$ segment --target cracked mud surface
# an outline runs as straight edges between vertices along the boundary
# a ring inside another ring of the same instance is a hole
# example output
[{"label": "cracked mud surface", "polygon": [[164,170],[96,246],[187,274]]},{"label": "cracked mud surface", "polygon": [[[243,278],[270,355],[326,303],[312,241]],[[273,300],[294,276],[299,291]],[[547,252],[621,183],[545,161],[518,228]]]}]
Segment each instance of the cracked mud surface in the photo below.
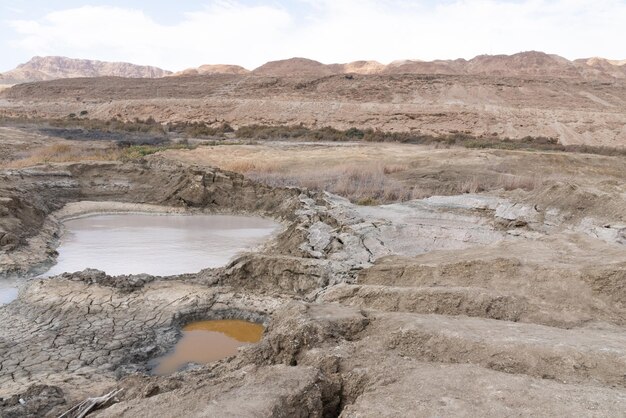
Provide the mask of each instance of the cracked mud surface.
[{"label": "cracked mud surface", "polygon": [[[111,277],[93,270],[27,282],[16,301],[0,308],[0,412],[2,416],[56,416],[83,399],[123,387],[117,403],[95,412],[93,416],[238,416],[317,416],[321,417],[412,416],[622,416],[626,408],[626,256],[619,212],[608,218],[582,217],[552,206],[487,195],[437,197],[377,207],[358,207],[337,196],[261,186],[232,173],[173,162],[158,155],[138,163],[62,164],[3,172],[1,229],[12,237],[0,254],[3,275],[25,274],[54,260],[54,240],[63,218],[96,211],[157,210],[159,204],[181,211],[257,213],[281,220],[286,229],[257,252],[242,255],[224,267],[167,278],[143,275]],[[147,363],[169,350],[178,340],[182,326],[196,319],[243,318],[268,325],[261,343],[243,348],[235,357],[168,376],[152,376]]]}]

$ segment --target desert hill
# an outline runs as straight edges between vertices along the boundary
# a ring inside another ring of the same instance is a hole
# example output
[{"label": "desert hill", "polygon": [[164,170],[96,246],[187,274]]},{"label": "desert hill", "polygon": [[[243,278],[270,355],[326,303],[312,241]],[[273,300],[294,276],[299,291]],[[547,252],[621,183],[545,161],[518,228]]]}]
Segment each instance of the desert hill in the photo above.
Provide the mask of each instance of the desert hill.
[{"label": "desert hill", "polygon": [[386,66],[376,61],[356,61],[351,63],[343,64],[332,64],[328,66],[330,69],[339,74],[351,73],[358,74],[378,74],[382,73]]},{"label": "desert hill", "polygon": [[302,58],[295,58],[269,62],[252,71],[252,74],[257,75],[282,77],[287,76],[324,76],[353,73],[358,74],[426,74],[449,75],[478,75],[512,77],[530,76],[535,77],[595,79],[626,78],[626,68],[625,61],[615,61],[601,58],[583,59],[572,61],[557,55],[534,51],[529,51],[511,55],[480,55],[470,60],[463,59],[426,61],[418,60],[399,60],[386,65],[373,61],[360,61],[344,64],[333,64],[327,65],[313,60]]},{"label": "desert hill", "polygon": [[107,62],[91,60],[77,59],[55,56],[35,57],[26,63],[20,65],[13,70],[0,74],[0,84],[11,84],[67,78],[92,77],[115,76],[129,78],[158,78],[171,74],[171,72],[152,66],[142,66],[128,63],[114,62]]},{"label": "desert hill", "polygon": [[419,60],[398,60],[387,65],[374,61],[358,61],[347,63],[326,64],[306,58],[293,58],[268,62],[251,71],[238,65],[218,64],[209,64],[194,68],[189,68],[175,73],[155,67],[130,64],[66,58],[62,57],[35,57],[28,62],[0,75],[0,84],[7,85],[67,78],[114,76],[128,78],[159,78],[167,76],[189,76],[219,74],[269,76],[278,77],[320,77],[344,74],[422,74],[445,75],[477,75],[511,77],[541,77],[591,80],[626,79],[626,60],[612,60],[595,57],[571,61],[560,56],[536,51],[529,51],[510,55],[480,55],[469,60],[462,59],[425,61]]},{"label": "desert hill", "polygon": [[251,71],[254,75],[265,76],[324,76],[338,74],[337,70],[330,66],[326,65],[314,60],[303,58],[293,58],[284,60],[271,61]]},{"label": "desert hill", "polygon": [[196,68],[192,68],[186,69],[182,71],[174,73],[173,76],[185,76],[196,75],[219,74],[234,74],[245,75],[251,72],[245,68],[238,65],[228,65],[218,64],[214,65],[208,64]]}]

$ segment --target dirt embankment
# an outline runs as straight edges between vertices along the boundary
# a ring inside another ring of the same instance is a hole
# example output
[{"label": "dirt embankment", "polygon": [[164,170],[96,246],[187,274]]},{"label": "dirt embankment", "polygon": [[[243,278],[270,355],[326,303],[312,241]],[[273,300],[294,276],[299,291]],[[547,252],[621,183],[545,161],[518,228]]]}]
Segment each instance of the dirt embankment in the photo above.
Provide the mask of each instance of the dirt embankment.
[{"label": "dirt embankment", "polygon": [[508,77],[473,75],[432,75],[404,74],[381,75],[275,76],[215,74],[211,75],[147,80],[110,78],[60,80],[16,86],[1,93],[0,114],[8,116],[24,115],[44,117],[64,117],[86,111],[90,117],[100,119],[120,118],[128,120],[154,118],[160,121],[206,121],[227,122],[234,126],[257,124],[302,124],[312,127],[332,126],[339,129],[354,127],[380,129],[386,131],[410,131],[436,135],[463,132],[476,136],[487,135],[520,139],[526,136],[558,138],[563,144],[583,144],[622,147],[626,144],[625,115],[626,84],[623,80],[593,81],[526,76]]}]

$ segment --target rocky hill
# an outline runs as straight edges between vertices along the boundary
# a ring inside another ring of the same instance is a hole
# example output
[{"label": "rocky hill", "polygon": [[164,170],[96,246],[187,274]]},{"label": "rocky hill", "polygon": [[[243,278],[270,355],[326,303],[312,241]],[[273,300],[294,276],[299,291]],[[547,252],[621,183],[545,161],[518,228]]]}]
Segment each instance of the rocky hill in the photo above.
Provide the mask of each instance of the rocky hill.
[{"label": "rocky hill", "polygon": [[425,61],[419,60],[398,60],[387,65],[374,61],[358,61],[347,63],[326,64],[306,58],[294,58],[269,62],[251,71],[238,65],[218,64],[208,64],[174,73],[154,67],[136,65],[128,63],[118,63],[56,57],[36,57],[12,70],[0,75],[0,85],[7,85],[67,78],[94,77],[159,78],[171,75],[176,76],[188,76],[220,74],[283,77],[320,77],[345,74],[421,74],[444,75],[475,75],[513,77],[540,77],[591,80],[626,79],[626,60],[620,61],[594,57],[571,61],[557,55],[534,51],[530,51],[511,55],[481,55],[469,60],[462,59]]},{"label": "rocky hill", "polygon": [[271,61],[259,67],[252,71],[253,75],[266,76],[320,76],[333,75],[340,72],[328,65],[326,65],[314,60],[303,58],[292,58],[284,60]]},{"label": "rocky hill", "polygon": [[186,69],[182,71],[174,73],[173,76],[186,76],[195,75],[218,74],[234,74],[245,75],[251,72],[245,68],[238,65],[225,65],[221,64],[213,65],[207,64],[196,68],[192,68]]},{"label": "rocky hill", "polygon": [[540,77],[582,79],[589,80],[597,79],[626,78],[626,61],[617,61],[601,58],[581,59],[572,61],[556,55],[533,51],[509,55],[481,55],[469,60],[462,59],[425,61],[417,60],[399,60],[386,65],[373,61],[360,61],[344,64],[333,64],[327,65],[310,59],[296,58],[269,62],[252,71],[254,75],[273,76],[324,76],[353,73],[358,74],[414,74],[477,75],[515,77]]},{"label": "rocky hill", "polygon": [[26,63],[20,65],[13,70],[0,74],[0,84],[17,84],[27,82],[41,81],[68,78],[112,76],[130,78],[158,78],[171,74],[171,72],[152,66],[141,66],[128,63],[96,61],[92,60],[74,59],[56,56],[35,57]]}]

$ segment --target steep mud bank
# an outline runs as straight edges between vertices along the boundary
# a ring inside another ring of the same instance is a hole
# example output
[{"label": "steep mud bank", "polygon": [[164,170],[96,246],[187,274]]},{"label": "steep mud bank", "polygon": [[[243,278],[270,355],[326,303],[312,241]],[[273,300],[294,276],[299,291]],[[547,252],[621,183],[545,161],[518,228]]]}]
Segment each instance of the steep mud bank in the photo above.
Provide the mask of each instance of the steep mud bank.
[{"label": "steep mud bank", "polygon": [[[3,249],[6,271],[27,271],[31,264],[46,261],[58,218],[72,212],[72,204],[50,216],[68,202],[89,199],[74,214],[99,206],[102,200],[165,205],[186,210],[249,212],[282,219],[286,228],[259,251],[240,256],[224,267],[175,276],[125,275],[112,277],[93,269],[30,282],[15,302],[0,308],[0,410],[6,416],[55,416],[83,399],[121,389],[115,404],[96,412],[96,416],[275,416],[398,416],[418,412],[424,415],[521,415],[548,416],[556,414],[617,416],[626,409],[626,351],[623,283],[626,261],[625,246],[616,237],[601,238],[580,228],[579,219],[560,217],[553,207],[504,200],[493,196],[455,196],[364,209],[335,196],[260,186],[234,174],[163,162],[158,156],[136,164],[69,164],[4,173],[3,191],[11,201],[9,223],[3,218],[3,228],[16,237],[15,246]],[[242,348],[238,355],[168,376],[151,376],[150,363],[172,350],[187,323],[215,319],[251,320],[268,327],[259,343]],[[32,226],[21,233],[17,221]],[[41,184],[55,185],[57,193],[48,191]]]}]

